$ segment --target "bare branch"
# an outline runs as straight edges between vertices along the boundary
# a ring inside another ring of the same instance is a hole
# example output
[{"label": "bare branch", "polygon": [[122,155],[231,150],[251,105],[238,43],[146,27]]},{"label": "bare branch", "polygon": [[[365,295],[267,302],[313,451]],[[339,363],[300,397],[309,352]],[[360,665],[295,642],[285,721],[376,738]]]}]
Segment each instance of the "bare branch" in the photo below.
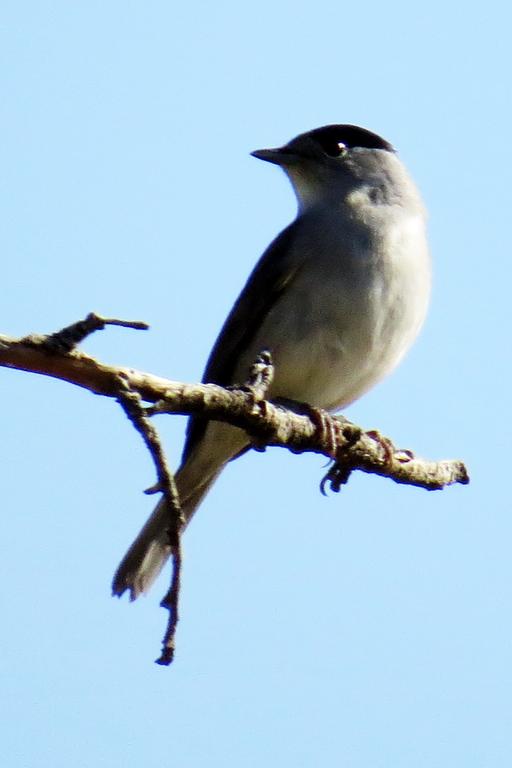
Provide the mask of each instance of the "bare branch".
[{"label": "bare branch", "polygon": [[85,319],[76,322],[54,333],[42,336],[40,335],[30,335],[21,340],[28,345],[33,345],[46,348],[50,352],[70,352],[89,335],[97,331],[102,330],[108,325],[112,325],[139,330],[145,330],[149,329],[149,325],[142,321],[129,321],[112,318],[105,318],[95,313],[89,313]]},{"label": "bare branch", "polygon": [[147,416],[142,404],[140,395],[135,391],[131,391],[124,377],[120,377],[120,391],[118,399],[128,417],[136,429],[141,435],[154,463],[157,474],[157,485],[151,489],[151,493],[162,492],[165,498],[171,514],[170,525],[170,545],[174,544],[178,538],[180,530],[184,523],[177,489],[174,477],[168,466],[164,451],[156,429]]},{"label": "bare branch", "polygon": [[155,465],[158,480],[156,485],[151,489],[151,493],[162,492],[166,501],[169,518],[168,536],[172,554],[172,575],[170,588],[160,604],[169,611],[168,623],[163,642],[162,654],[156,662],[163,665],[170,665],[174,657],[176,629],[179,617],[178,607],[180,591],[182,558],[181,543],[181,535],[185,522],[182,512],[178,492],[173,473],[169,469],[163,448],[157,430],[147,417],[139,393],[131,391],[125,379],[120,377],[120,387],[121,391],[118,399],[127,416],[142,437]]},{"label": "bare branch", "polygon": [[160,603],[161,607],[166,608],[169,612],[167,627],[162,643],[162,651],[160,657],[156,659],[156,663],[163,666],[167,666],[171,664],[174,658],[175,648],[175,637],[177,625],[179,618],[179,600],[181,585],[182,559],[181,536],[172,548],[172,571],[171,584],[167,593]]},{"label": "bare branch", "polygon": [[[106,365],[74,348],[88,335],[109,325],[140,329],[147,328],[145,323],[108,319],[92,313],[84,319],[53,334],[42,336],[32,335],[18,340],[0,335],[0,366],[36,373],[63,380],[102,395],[117,399],[148,448],[157,472],[157,482],[147,493],[163,492],[169,512],[169,540],[173,563],[171,585],[161,604],[170,612],[158,664],[169,665],[174,656],[182,564],[181,535],[184,522],[174,477],[168,466],[158,434],[148,417],[158,414],[194,414],[228,423],[246,430],[255,449],[263,450],[268,445],[285,447],[294,452],[315,452],[335,460],[320,485],[323,493],[326,486],[337,493],[354,470],[385,476],[397,482],[434,490],[456,483],[467,484],[469,480],[466,468],[461,461],[430,462],[415,457],[411,451],[396,448],[390,440],[375,431],[364,431],[341,416],[336,416],[302,403],[270,401],[265,399],[273,378],[273,367],[269,351],[262,352],[251,368],[249,379],[243,386],[225,388],[212,384],[188,384],[172,381],[132,369]],[[144,408],[143,401],[154,404]]]},{"label": "bare branch", "polygon": [[[189,384],[173,381],[132,369],[106,365],[79,351],[63,352],[48,349],[43,337],[32,337],[18,340],[0,335],[0,365],[41,374],[64,380],[87,389],[94,393],[116,398],[120,395],[120,379],[124,380],[131,391],[139,394],[142,399],[156,404],[146,410],[146,415],[151,416],[157,413],[198,414],[229,423],[246,430],[257,446],[268,445],[285,447],[295,452],[316,452],[332,458],[333,454],[332,435],[324,428],[319,428],[318,421],[310,414],[293,411],[277,403],[259,399],[248,388],[228,389],[212,384]],[[335,436],[335,454],[344,472],[359,470],[391,478],[395,481],[434,490],[456,483],[466,484],[469,480],[467,470],[461,461],[430,462],[413,456],[411,452],[397,451],[389,440],[390,449],[384,449],[382,440],[341,418],[328,416]],[[342,483],[339,479],[333,484],[329,475],[327,479],[334,491]]]}]

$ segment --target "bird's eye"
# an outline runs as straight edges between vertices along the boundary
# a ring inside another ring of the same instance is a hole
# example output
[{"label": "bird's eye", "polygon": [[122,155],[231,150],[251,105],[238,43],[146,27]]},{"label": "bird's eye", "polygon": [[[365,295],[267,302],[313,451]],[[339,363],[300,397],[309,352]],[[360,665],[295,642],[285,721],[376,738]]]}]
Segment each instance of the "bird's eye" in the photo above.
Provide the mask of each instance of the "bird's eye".
[{"label": "bird's eye", "polygon": [[332,137],[318,137],[318,140],[322,149],[328,156],[333,157],[341,157],[345,155],[348,150],[347,145],[343,141],[339,141]]}]

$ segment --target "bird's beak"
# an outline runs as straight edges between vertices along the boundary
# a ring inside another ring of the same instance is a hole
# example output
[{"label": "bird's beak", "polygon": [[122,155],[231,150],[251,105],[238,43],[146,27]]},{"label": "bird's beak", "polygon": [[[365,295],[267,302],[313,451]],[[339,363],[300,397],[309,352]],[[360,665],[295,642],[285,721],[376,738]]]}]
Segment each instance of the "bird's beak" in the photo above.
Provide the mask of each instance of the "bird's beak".
[{"label": "bird's beak", "polygon": [[278,165],[282,166],[283,165],[289,164],[293,157],[293,155],[284,148],[274,148],[270,149],[262,149],[251,152],[252,156],[258,159]]}]

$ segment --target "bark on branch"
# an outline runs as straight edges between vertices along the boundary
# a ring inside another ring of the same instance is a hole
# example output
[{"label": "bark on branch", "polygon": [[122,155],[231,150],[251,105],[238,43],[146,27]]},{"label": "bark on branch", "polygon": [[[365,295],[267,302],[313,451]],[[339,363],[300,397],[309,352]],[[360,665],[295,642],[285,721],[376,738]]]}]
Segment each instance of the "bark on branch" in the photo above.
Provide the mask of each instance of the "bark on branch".
[{"label": "bark on branch", "polygon": [[190,384],[174,381],[130,368],[107,365],[76,349],[67,352],[48,346],[48,336],[31,336],[18,339],[0,335],[0,366],[36,373],[60,379],[84,388],[94,393],[118,399],[122,393],[121,381],[145,401],[158,404],[147,413],[199,414],[244,428],[259,445],[282,446],[296,452],[315,452],[333,458],[333,449],[343,452],[342,463],[349,467],[391,478],[397,482],[435,490],[454,483],[465,484],[470,480],[463,462],[455,460],[429,461],[415,457],[409,451],[396,451],[392,445],[372,431],[367,432],[341,417],[335,417],[335,447],[332,442],[333,435],[315,417],[315,412],[301,413],[257,397],[249,388],[227,389],[211,384]]},{"label": "bark on branch", "polygon": [[322,493],[326,484],[337,492],[353,471],[358,470],[390,478],[396,482],[436,491],[454,483],[468,484],[469,478],[464,462],[455,460],[429,461],[415,457],[411,451],[396,448],[391,441],[375,431],[366,431],[341,416],[335,417],[306,405],[265,400],[265,396],[272,379],[273,367],[268,353],[263,353],[254,364],[249,381],[236,388],[225,388],[212,384],[189,384],[173,381],[131,368],[107,365],[75,348],[89,334],[113,325],[136,329],[147,329],[146,323],[105,318],[92,313],[84,319],[50,335],[32,335],[18,339],[0,335],[0,366],[44,375],[63,380],[98,394],[117,399],[144,440],[157,469],[157,483],[151,492],[163,492],[168,502],[170,542],[174,555],[174,565],[171,586],[162,603],[169,611],[169,622],[159,663],[169,664],[173,657],[177,618],[181,559],[180,539],[182,519],[173,476],[168,467],[156,431],[148,418],[158,413],[198,414],[242,428],[248,433],[255,448],[261,450],[268,446],[282,446],[294,452],[316,452],[335,461],[321,483]]}]

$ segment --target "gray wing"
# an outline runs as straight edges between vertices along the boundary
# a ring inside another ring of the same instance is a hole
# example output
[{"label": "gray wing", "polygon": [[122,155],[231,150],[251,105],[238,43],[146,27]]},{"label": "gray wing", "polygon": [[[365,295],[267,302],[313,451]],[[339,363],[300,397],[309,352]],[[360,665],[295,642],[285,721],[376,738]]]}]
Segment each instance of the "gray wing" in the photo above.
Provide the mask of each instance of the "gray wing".
[{"label": "gray wing", "polygon": [[[268,313],[297,273],[301,265],[296,258],[292,258],[299,223],[298,219],[289,226],[272,242],[258,262],[225,322],[210,354],[203,377],[203,383],[214,383],[224,386],[240,382],[233,382],[233,373],[241,353],[248,347]],[[208,420],[197,417],[190,417],[187,428],[186,439],[182,459],[183,463],[197,442],[202,438]]]}]

